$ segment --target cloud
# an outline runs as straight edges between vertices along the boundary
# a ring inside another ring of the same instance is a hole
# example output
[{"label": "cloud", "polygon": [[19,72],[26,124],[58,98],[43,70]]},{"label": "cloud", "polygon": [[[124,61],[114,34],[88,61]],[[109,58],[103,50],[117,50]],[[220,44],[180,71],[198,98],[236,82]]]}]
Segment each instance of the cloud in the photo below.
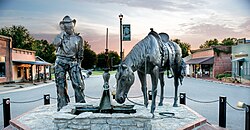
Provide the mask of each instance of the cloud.
[{"label": "cloud", "polygon": [[188,9],[188,10],[192,10],[200,7],[201,6],[206,4],[206,2],[202,0],[192,0],[194,1],[186,0],[177,0],[173,1],[169,0],[156,0],[158,1],[152,0],[104,0],[106,1],[100,0],[93,0],[90,2],[101,3],[114,3],[122,5],[125,5],[131,7],[137,7],[151,9],[156,10],[160,10],[177,11],[184,11]]},{"label": "cloud", "polygon": [[241,29],[230,27],[225,26],[227,25],[211,24],[202,23],[200,24],[182,24],[182,26],[187,27],[188,27],[186,31],[183,35],[176,35],[172,36],[181,39],[181,41],[187,42],[187,43],[191,44],[192,48],[193,49],[197,49],[200,45],[205,43],[205,41],[216,38],[217,39],[220,41],[221,41],[225,38],[245,38],[250,39],[250,20],[246,20],[245,22],[239,25],[239,28]]},{"label": "cloud", "polygon": [[249,34],[250,36],[250,18],[248,19],[238,27],[244,31],[242,32],[245,32]]}]

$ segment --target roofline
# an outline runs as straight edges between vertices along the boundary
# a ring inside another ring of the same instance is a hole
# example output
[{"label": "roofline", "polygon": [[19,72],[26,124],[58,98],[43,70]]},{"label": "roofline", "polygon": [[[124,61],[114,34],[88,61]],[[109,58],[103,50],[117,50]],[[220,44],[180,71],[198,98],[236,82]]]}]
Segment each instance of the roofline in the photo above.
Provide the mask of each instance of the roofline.
[{"label": "roofline", "polygon": [[212,45],[214,46],[210,46],[209,48],[203,48],[195,50],[191,50],[191,52],[190,50],[191,54],[198,52],[200,52],[210,50],[214,50],[212,49],[217,48],[224,47],[231,48],[232,46],[216,45]]},{"label": "roofline", "polygon": [[12,41],[12,38],[7,36],[1,35],[0,34],[0,38],[2,38],[7,39]]},{"label": "roofline", "polygon": [[27,51],[36,53],[36,51],[29,50],[17,48],[11,48],[14,50]]},{"label": "roofline", "polygon": [[209,48],[203,48],[194,50],[190,50],[191,54],[195,53],[196,52],[200,52],[210,50],[214,49],[211,47]]},{"label": "roofline", "polygon": [[47,62],[45,60],[38,56],[34,56],[37,58],[41,60],[42,61]]}]

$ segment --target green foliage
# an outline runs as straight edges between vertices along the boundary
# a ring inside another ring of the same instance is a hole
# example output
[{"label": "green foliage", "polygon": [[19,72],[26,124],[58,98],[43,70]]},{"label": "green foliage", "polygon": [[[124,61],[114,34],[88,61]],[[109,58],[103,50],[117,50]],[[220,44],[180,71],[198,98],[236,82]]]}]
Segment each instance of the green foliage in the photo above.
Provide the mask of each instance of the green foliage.
[{"label": "green foliage", "polygon": [[218,74],[216,75],[216,79],[220,79],[220,80],[224,77],[231,77],[231,74],[227,73],[222,73],[224,74]]},{"label": "green foliage", "polygon": [[182,57],[185,57],[189,55],[188,52],[191,48],[191,45],[188,43],[181,42],[180,39],[176,39],[172,40],[172,41],[177,43],[180,47],[182,50]]},{"label": "green foliage", "polygon": [[200,45],[200,47],[198,47],[202,49],[203,48],[210,48],[208,47],[219,45],[219,42],[216,38],[212,40],[210,38],[210,40],[205,42],[204,44]]},{"label": "green foliage", "polygon": [[81,67],[85,69],[90,69],[94,68],[94,64],[95,65],[97,61],[96,54],[95,52],[91,50],[91,46],[89,45],[87,41],[84,41],[84,59],[82,60]]},{"label": "green foliage", "polygon": [[213,49],[214,51],[217,55],[218,57],[222,51],[224,53],[226,54],[230,54],[231,53],[231,49],[225,50],[221,50],[215,47]]},{"label": "green foliage", "polygon": [[235,38],[226,38],[222,41],[222,45],[229,46],[236,45],[237,41],[237,39]]},{"label": "green foliage", "polygon": [[31,36],[30,35],[28,30],[23,26],[19,25],[19,26],[14,25],[11,27],[5,27],[0,29],[0,35],[2,35],[7,36],[12,38],[12,46],[13,48],[17,48],[31,50],[31,45],[33,40],[34,42],[34,38]]},{"label": "green foliage", "polygon": [[[109,66],[111,67],[115,65],[118,65],[120,61],[118,53],[114,51],[109,51],[108,54],[109,59],[108,63],[109,61]],[[104,68],[106,67],[105,54],[103,51],[102,53],[98,54],[97,57],[97,66],[95,67],[100,68]]]},{"label": "green foliage", "polygon": [[36,40],[30,35],[28,30],[23,26],[19,25],[19,26],[14,25],[11,27],[5,27],[0,29],[0,35],[2,35],[7,36],[12,38],[12,47],[14,48],[18,48],[23,49],[36,51],[36,56],[38,56],[48,62],[53,63],[55,62],[55,47],[47,42],[46,40]]},{"label": "green foliage", "polygon": [[216,39],[211,40],[210,38],[210,40],[205,42],[204,44],[200,45],[200,47],[198,47],[202,49],[203,48],[210,48],[212,46],[221,45],[225,46],[229,46],[236,45],[237,41],[237,39],[235,38],[225,38],[225,40],[224,38],[220,44],[219,41]]},{"label": "green foliage", "polygon": [[46,61],[52,63],[54,63],[56,58],[55,53],[55,47],[51,44],[48,43],[47,40],[37,40],[33,41],[31,48],[32,50],[36,51],[36,55],[40,57]]}]

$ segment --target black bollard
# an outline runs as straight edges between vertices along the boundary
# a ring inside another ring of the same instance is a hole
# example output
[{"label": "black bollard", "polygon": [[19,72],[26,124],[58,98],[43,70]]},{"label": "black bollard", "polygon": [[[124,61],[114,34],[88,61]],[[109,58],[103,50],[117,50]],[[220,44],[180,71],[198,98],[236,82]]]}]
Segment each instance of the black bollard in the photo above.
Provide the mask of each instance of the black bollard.
[{"label": "black bollard", "polygon": [[226,101],[227,103],[226,99],[227,101],[226,97],[220,96],[219,99],[219,126],[225,128],[226,128]]},{"label": "black bollard", "polygon": [[7,127],[9,124],[10,118],[11,120],[10,107],[10,98],[5,98],[7,99],[3,99],[3,111],[4,123],[4,127]]},{"label": "black bollard", "polygon": [[148,99],[151,100],[152,100],[152,91],[150,89],[148,92]]},{"label": "black bollard", "polygon": [[246,113],[245,117],[246,115],[245,120],[245,130],[250,130],[250,105],[246,105]]},{"label": "black bollard", "polygon": [[180,93],[180,104],[186,105],[186,93]]},{"label": "black bollard", "polygon": [[45,94],[44,97],[44,105],[46,105],[50,104],[50,94]]}]

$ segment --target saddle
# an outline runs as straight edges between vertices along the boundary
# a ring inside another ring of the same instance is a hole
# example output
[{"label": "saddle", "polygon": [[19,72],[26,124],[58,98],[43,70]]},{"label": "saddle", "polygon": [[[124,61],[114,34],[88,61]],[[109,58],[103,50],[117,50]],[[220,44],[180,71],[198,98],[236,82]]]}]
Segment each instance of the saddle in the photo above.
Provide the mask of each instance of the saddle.
[{"label": "saddle", "polygon": [[176,52],[175,51],[175,43],[170,41],[169,40],[169,35],[165,33],[158,33],[160,34],[156,33],[152,28],[149,34],[153,35],[157,40],[160,48],[159,48],[161,56],[161,62],[160,71],[169,70],[170,70],[170,65],[171,67],[174,63],[175,55]]}]

